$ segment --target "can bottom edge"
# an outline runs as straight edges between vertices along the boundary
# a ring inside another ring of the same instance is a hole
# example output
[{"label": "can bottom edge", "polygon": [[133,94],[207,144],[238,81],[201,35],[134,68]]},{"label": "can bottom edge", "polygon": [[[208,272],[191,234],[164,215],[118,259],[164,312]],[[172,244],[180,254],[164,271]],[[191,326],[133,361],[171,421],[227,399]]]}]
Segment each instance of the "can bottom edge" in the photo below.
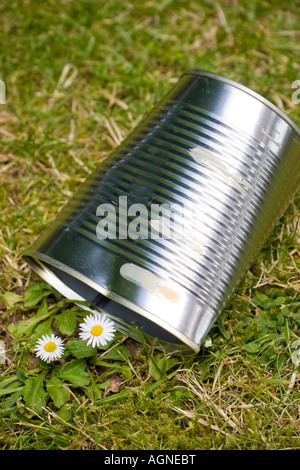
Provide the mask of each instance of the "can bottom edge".
[{"label": "can bottom edge", "polygon": [[[101,311],[105,313],[113,320],[118,331],[141,343],[145,342],[149,347],[174,354],[194,355],[198,353],[200,349],[200,345],[196,344],[182,333],[149,312],[134,304],[130,301],[105,289],[88,278],[73,269],[54,260],[46,255],[35,252],[28,251],[22,256],[26,261],[41,278],[52,286],[62,295],[76,304],[81,308],[90,312]],[[162,332],[166,333],[168,336],[173,337],[175,342],[159,338],[144,331],[139,327],[134,325],[106,310],[105,305],[100,307],[89,300],[80,292],[80,286],[84,289],[93,290],[95,294],[100,294],[104,301],[107,299],[109,303],[119,308],[123,307],[141,318],[145,321],[151,323]],[[76,286],[76,290],[60,278],[59,272],[62,272],[62,277],[66,276],[73,279]],[[85,302],[84,306],[81,302]]]}]

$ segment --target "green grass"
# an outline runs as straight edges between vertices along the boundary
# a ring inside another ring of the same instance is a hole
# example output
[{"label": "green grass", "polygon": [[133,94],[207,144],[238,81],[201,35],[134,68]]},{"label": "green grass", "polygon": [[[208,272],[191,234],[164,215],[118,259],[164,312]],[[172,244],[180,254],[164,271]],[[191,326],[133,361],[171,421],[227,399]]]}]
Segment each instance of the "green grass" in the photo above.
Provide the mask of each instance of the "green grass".
[{"label": "green grass", "polygon": [[[0,221],[0,277],[1,295],[0,340],[6,343],[6,360],[0,367],[0,448],[5,449],[105,449],[109,450],[166,449],[186,450],[209,449],[300,449],[299,402],[299,370],[295,345],[300,336],[300,268],[299,233],[300,192],[296,197],[250,269],[219,320],[210,333],[212,344],[193,358],[170,357],[160,352],[150,350],[119,333],[112,344],[95,354],[71,348],[63,362],[46,369],[32,353],[34,338],[51,326],[60,332],[58,315],[81,319],[84,313],[43,284],[22,260],[22,253],[52,221],[61,207],[68,201],[78,185],[164,95],[183,72],[191,68],[206,69],[234,79],[261,94],[281,108],[299,125],[300,106],[292,103],[292,83],[300,78],[299,51],[299,3],[270,1],[226,1],[222,2],[181,0],[121,2],[117,0],[97,1],[37,1],[3,0],[0,6],[0,79],[6,82],[8,104],[0,105]],[[79,374],[66,376],[64,365],[72,362]],[[72,329],[65,336],[70,343],[77,336]]]}]

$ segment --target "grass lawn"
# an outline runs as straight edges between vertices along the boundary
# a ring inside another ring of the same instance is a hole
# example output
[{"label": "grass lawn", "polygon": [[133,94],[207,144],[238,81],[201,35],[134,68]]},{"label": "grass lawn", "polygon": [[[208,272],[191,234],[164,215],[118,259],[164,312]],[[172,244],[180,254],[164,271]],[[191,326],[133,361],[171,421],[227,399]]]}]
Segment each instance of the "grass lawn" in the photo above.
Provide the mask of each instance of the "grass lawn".
[{"label": "grass lawn", "polygon": [[[300,449],[299,341],[300,337],[300,191],[253,264],[210,334],[211,343],[193,357],[167,356],[118,333],[110,346],[93,352],[76,340],[76,324],[85,315],[81,309],[62,297],[35,275],[22,258],[22,253],[55,218],[58,211],[70,198],[78,186],[109,152],[118,145],[186,70],[194,68],[206,69],[242,83],[270,100],[300,125],[300,105],[292,102],[292,83],[300,78],[299,1],[211,0],[142,0],[123,2],[119,0],[43,0],[2,0],[0,4],[0,79],[6,84],[6,104],[0,104],[0,256],[0,345],[6,352],[0,352],[0,448],[11,450],[49,449],[150,450],[223,450]],[[35,339],[52,328],[68,341],[65,358],[51,365],[40,362],[33,353]]]}]

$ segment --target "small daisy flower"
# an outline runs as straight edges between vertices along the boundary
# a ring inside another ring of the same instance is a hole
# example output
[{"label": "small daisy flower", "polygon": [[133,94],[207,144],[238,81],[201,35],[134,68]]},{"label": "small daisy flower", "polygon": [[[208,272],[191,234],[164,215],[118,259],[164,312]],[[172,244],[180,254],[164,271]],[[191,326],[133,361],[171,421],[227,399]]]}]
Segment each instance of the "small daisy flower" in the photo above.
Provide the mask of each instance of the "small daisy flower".
[{"label": "small daisy flower", "polygon": [[85,318],[84,322],[79,325],[80,330],[79,337],[84,340],[87,340],[87,344],[93,347],[105,346],[108,341],[112,340],[114,335],[115,329],[113,322],[108,319],[105,314],[96,313],[90,315]]},{"label": "small daisy flower", "polygon": [[38,340],[34,349],[36,352],[36,356],[41,358],[44,361],[48,362],[59,359],[62,355],[64,351],[63,341],[58,337],[52,333],[51,335],[44,335]]}]

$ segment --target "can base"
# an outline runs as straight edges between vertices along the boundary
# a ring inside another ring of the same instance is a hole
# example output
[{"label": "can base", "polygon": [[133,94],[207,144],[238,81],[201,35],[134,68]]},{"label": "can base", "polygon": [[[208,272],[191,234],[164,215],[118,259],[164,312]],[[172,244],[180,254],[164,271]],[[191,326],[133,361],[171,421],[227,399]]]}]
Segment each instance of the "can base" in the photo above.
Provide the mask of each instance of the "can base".
[{"label": "can base", "polygon": [[90,285],[59,267],[52,265],[49,262],[27,255],[23,257],[29,265],[33,268],[40,277],[51,285],[62,295],[72,301],[83,309],[91,313],[99,311],[106,314],[110,319],[114,321],[117,330],[137,341],[146,344],[148,347],[174,354],[192,355],[199,352],[200,347],[192,342],[188,338],[186,343],[180,338],[166,330],[165,328],[137,312],[140,308],[133,309],[131,303],[125,299],[118,298],[118,301],[105,294],[100,292]]}]

